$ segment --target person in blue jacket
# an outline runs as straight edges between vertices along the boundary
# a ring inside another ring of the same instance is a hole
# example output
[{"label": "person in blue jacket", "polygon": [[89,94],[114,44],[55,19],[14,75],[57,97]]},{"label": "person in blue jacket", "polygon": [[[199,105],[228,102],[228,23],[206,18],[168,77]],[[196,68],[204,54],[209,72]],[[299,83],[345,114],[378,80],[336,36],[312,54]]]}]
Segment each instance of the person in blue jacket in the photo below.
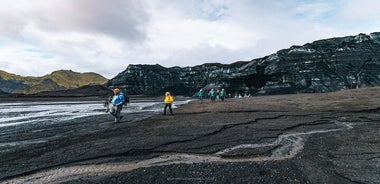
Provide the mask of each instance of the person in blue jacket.
[{"label": "person in blue jacket", "polygon": [[125,102],[125,98],[123,94],[118,87],[113,90],[114,94],[114,95],[111,101],[111,102],[113,106],[111,109],[110,114],[114,116],[115,118],[115,123],[119,123],[121,118],[124,116],[121,116],[121,111]]}]

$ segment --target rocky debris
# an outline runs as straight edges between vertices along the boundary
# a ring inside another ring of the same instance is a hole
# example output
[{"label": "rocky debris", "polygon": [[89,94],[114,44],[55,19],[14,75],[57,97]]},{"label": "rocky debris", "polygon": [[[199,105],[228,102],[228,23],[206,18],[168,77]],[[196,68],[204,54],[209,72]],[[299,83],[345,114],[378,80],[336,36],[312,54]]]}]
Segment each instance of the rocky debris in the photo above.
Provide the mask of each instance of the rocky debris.
[{"label": "rocky debris", "polygon": [[237,62],[229,65],[225,64],[212,63],[191,67],[176,67],[168,68],[158,65],[129,65],[128,68],[107,82],[108,87],[118,86],[125,89],[129,94],[160,94],[165,90],[174,92],[177,95],[194,95],[196,91],[202,88],[206,90],[213,88],[226,88],[229,93],[247,93],[259,95],[274,94],[309,93],[329,92],[344,89],[351,89],[367,87],[380,86],[380,32],[375,32],[368,35],[362,34],[357,35],[320,40],[300,46],[293,46],[287,49],[281,50],[273,54],[247,62]]}]

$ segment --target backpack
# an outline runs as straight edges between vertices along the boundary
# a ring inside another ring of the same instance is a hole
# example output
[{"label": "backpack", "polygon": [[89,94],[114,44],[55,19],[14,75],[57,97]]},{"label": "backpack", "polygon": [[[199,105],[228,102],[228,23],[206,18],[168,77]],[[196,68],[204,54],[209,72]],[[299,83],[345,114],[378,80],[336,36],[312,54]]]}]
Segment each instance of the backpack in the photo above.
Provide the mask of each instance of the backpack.
[{"label": "backpack", "polygon": [[130,103],[130,99],[129,96],[128,96],[123,93],[122,95],[123,95],[125,100],[124,101],[123,105],[128,104],[126,103]]}]

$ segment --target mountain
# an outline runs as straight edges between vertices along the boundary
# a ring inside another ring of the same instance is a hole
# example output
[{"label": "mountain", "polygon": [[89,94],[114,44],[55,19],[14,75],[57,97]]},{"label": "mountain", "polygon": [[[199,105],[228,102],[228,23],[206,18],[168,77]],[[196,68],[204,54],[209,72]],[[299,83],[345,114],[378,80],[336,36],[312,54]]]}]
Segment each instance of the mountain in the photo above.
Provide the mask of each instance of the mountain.
[{"label": "mountain", "polygon": [[107,81],[107,79],[100,75],[92,72],[88,73],[80,73],[69,70],[63,70],[55,71],[50,74],[40,77],[27,77],[21,76],[14,74],[9,73],[0,70],[0,90],[7,93],[18,93],[31,94],[40,92],[45,91],[55,91],[60,90],[71,89],[81,87],[87,85],[105,84]]},{"label": "mountain", "polygon": [[130,65],[122,72],[107,82],[107,86],[112,87],[117,86],[124,89],[128,94],[161,94],[165,91],[171,91],[177,95],[192,95],[201,88],[208,90],[211,88],[226,88],[228,92],[249,93],[258,95],[273,94],[307,93],[314,92],[325,92],[365,87],[380,86],[380,32],[375,32],[368,35],[364,34],[353,36],[339,37],[320,40],[300,46],[293,46],[287,49],[280,50],[274,54],[244,62],[244,61],[234,63],[228,65],[216,63],[205,64],[192,67],[174,67],[168,68],[158,65]]},{"label": "mountain", "polygon": [[238,62],[228,65],[217,63],[209,63],[192,67],[176,67],[166,68],[160,65],[129,65],[127,69],[108,81],[107,86],[112,88],[116,86],[125,90],[129,94],[136,95],[134,94],[156,95],[165,93],[165,91],[170,91],[177,95],[193,95],[197,89],[208,87],[207,88],[230,85],[221,80],[221,78],[231,75],[239,71],[240,68],[249,62]]},{"label": "mountain", "polygon": [[111,95],[113,95],[113,91],[105,86],[103,85],[87,85],[78,88],[70,89],[55,91],[45,91],[28,95],[23,96],[25,97],[107,97]]}]

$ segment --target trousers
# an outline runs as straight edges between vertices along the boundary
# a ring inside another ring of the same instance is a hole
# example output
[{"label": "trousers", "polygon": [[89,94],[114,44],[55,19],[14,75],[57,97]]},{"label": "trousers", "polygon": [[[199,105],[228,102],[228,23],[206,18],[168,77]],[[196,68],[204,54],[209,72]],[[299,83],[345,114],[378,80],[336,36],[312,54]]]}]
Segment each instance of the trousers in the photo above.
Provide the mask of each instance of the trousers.
[{"label": "trousers", "polygon": [[170,111],[170,114],[173,114],[172,107],[172,103],[166,103],[165,106],[164,111],[164,115],[166,115],[166,111],[168,107]]},{"label": "trousers", "polygon": [[115,122],[119,122],[120,120],[121,111],[123,107],[123,105],[118,105],[120,106],[113,106],[111,109],[110,114],[114,116],[115,118]]}]

